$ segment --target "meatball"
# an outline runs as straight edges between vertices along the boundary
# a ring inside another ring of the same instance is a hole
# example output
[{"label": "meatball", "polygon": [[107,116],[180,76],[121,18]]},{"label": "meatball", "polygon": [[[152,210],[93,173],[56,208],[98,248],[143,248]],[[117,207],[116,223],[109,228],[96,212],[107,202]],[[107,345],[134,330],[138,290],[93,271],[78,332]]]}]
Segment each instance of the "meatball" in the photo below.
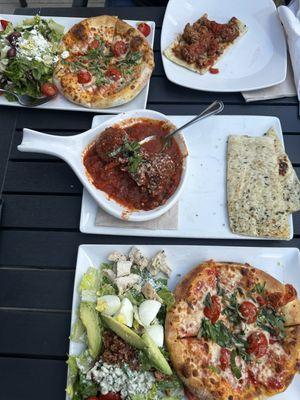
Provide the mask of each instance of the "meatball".
[{"label": "meatball", "polygon": [[105,130],[96,141],[95,149],[97,154],[101,160],[108,162],[114,157],[113,153],[124,144],[124,141],[126,137],[126,132],[123,128],[110,127]]}]

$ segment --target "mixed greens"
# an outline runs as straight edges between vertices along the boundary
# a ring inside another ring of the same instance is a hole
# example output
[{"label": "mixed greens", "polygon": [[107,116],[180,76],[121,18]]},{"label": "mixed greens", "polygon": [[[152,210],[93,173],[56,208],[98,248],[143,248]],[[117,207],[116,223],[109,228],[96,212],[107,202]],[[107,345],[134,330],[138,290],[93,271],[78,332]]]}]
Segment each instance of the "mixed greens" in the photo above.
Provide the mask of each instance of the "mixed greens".
[{"label": "mixed greens", "polygon": [[115,400],[175,400],[183,398],[183,389],[176,375],[170,367],[168,354],[164,346],[164,323],[167,310],[173,305],[175,300],[167,285],[171,271],[168,265],[164,251],[160,251],[150,260],[141,253],[139,249],[133,247],[127,256],[116,251],[110,254],[106,263],[102,263],[99,269],[90,267],[83,276],[79,286],[80,302],[77,321],[72,328],[70,340],[83,343],[83,350],[77,355],[70,355],[68,361],[69,372],[66,392],[71,400],[85,400],[95,395],[100,400],[109,394]]},{"label": "mixed greens", "polygon": [[[53,70],[57,60],[58,45],[62,37],[64,31],[64,27],[58,24],[51,19],[44,19],[37,15],[32,18],[22,21],[22,23],[14,27],[12,23],[8,21],[1,21],[3,29],[0,33],[0,87],[7,90],[20,94],[27,94],[35,97],[39,97],[43,94],[42,85],[52,81]],[[8,100],[15,100],[13,96],[7,95]]]}]

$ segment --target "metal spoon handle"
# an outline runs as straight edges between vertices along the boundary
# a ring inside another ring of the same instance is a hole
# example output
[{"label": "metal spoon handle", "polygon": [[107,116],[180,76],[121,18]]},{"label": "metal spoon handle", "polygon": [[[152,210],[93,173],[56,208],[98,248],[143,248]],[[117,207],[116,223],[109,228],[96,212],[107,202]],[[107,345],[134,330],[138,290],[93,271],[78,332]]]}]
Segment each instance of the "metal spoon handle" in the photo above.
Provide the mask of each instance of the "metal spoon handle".
[{"label": "metal spoon handle", "polygon": [[218,100],[216,100],[198,115],[188,122],[174,131],[168,134],[168,135],[164,137],[165,140],[168,139],[173,136],[180,131],[184,129],[198,121],[210,116],[213,115],[220,113],[224,108],[224,105],[222,101]]},{"label": "metal spoon handle", "polygon": [[0,88],[0,93],[7,93],[14,96],[17,100],[18,98],[18,96],[14,93],[8,90],[7,90]]}]

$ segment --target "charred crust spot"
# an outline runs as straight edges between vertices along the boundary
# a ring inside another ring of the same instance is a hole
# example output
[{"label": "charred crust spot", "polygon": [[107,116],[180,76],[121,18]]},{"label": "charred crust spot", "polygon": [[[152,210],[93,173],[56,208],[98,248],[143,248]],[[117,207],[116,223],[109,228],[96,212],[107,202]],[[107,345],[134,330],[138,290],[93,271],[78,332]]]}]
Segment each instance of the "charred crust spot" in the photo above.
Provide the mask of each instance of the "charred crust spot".
[{"label": "charred crust spot", "polygon": [[288,169],[288,165],[287,158],[285,155],[282,159],[279,159],[279,175],[284,176],[286,175]]},{"label": "charred crust spot", "polygon": [[194,369],[193,369],[192,373],[193,377],[197,377],[199,375],[198,370]]},{"label": "charred crust spot", "polygon": [[209,353],[209,347],[208,343],[205,342],[203,346],[204,346],[204,349],[207,354]]},{"label": "charred crust spot", "polygon": [[82,41],[86,39],[87,39],[87,34],[85,28],[82,24],[77,24],[73,27],[72,32],[75,38],[80,40]]},{"label": "charred crust spot", "polygon": [[249,274],[249,270],[246,268],[241,268],[241,270],[240,271],[242,276],[247,276]]},{"label": "charred crust spot", "polygon": [[185,365],[182,365],[180,369],[182,374],[185,378],[189,378],[191,375],[191,370],[189,366],[184,364]]}]

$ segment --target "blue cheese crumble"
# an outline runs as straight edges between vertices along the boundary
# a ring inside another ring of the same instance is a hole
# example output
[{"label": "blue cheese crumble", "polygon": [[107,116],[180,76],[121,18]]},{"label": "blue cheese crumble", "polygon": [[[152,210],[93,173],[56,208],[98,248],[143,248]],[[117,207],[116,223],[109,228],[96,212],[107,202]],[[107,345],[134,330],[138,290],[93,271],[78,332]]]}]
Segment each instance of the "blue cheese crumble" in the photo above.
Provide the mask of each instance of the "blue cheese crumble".
[{"label": "blue cheese crumble", "polygon": [[98,383],[101,394],[106,394],[111,392],[115,393],[119,393],[124,400],[136,395],[146,396],[155,382],[155,379],[152,373],[145,371],[139,371],[131,370],[126,363],[122,368],[117,365],[112,365],[99,361],[94,366],[86,375],[87,379],[92,380]]}]

